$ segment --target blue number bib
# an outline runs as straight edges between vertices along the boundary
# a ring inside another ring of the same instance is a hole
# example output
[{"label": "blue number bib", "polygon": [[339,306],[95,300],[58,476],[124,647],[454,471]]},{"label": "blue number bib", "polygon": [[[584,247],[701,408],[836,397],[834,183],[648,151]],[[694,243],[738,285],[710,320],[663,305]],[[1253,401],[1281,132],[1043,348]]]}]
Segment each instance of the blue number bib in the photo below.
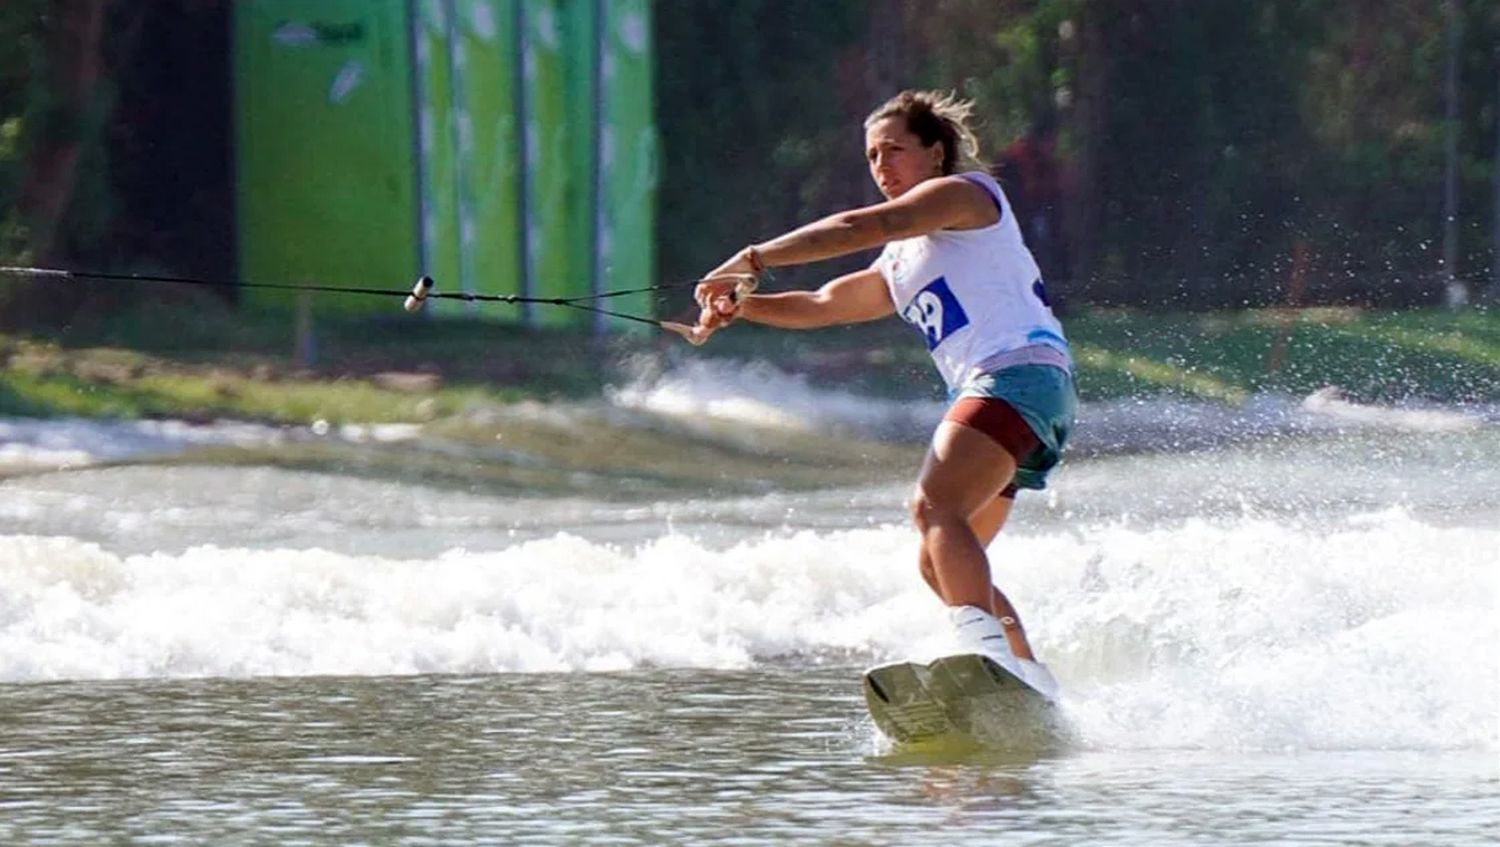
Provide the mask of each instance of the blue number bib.
[{"label": "blue number bib", "polygon": [[902,317],[924,334],[928,351],[933,350],[953,333],[969,324],[969,318],[947,284],[945,278],[939,277],[918,292],[903,310]]}]

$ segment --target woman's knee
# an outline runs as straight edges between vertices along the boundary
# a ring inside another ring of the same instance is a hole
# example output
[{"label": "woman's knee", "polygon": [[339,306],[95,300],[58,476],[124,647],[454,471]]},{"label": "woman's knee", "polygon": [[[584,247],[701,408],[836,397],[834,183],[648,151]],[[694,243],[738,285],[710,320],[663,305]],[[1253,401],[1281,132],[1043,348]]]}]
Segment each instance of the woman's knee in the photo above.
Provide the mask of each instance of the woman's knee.
[{"label": "woman's knee", "polygon": [[920,531],[925,532],[932,527],[956,520],[963,521],[961,511],[931,497],[925,492],[919,489],[913,496],[908,505],[913,522]]},{"label": "woman's knee", "polygon": [[927,554],[925,548],[919,556],[919,572],[925,581],[932,585],[936,585],[936,571],[931,556]]}]

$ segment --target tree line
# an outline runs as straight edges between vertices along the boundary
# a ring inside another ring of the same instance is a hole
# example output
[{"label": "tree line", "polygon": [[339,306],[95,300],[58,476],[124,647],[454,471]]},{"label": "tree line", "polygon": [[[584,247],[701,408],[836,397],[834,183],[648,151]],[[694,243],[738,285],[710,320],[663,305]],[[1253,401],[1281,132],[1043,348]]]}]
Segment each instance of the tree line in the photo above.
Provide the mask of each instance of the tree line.
[{"label": "tree line", "polygon": [[[860,155],[860,119],[900,87],[950,88],[977,102],[985,148],[1012,194],[1027,194],[1003,155],[1019,140],[1041,136],[1059,174],[1051,223],[1057,261],[1043,262],[1068,303],[1186,309],[1322,303],[1412,306],[1443,301],[1449,272],[1477,298],[1495,297],[1497,85],[1500,13],[1494,0],[1256,0],[878,0],[807,5],[790,0],[749,0],[729,4],[660,0],[660,112],[666,155],[662,208],[663,257],[676,275],[699,273],[736,245],[873,196]],[[1445,261],[1446,75],[1450,53],[1455,60],[1453,261]]]},{"label": "tree line", "polygon": [[[830,212],[877,199],[861,158],[863,115],[902,87],[948,88],[977,101],[983,150],[1011,193],[1064,307],[1115,305],[1170,309],[1333,303],[1405,306],[1443,302],[1455,281],[1479,302],[1497,296],[1497,125],[1500,120],[1500,4],[1493,0],[882,0],[658,0],[654,5],[657,122],[662,139],[658,248],[662,279],[691,279],[743,244]],[[234,274],[228,0],[144,4],[113,0],[9,0],[0,6],[0,261],[228,277]],[[47,316],[46,298],[19,301],[11,284],[0,287],[0,319],[13,324]],[[787,275],[797,285],[867,260],[862,258]],[[69,299],[49,307],[63,321],[81,305]]]}]

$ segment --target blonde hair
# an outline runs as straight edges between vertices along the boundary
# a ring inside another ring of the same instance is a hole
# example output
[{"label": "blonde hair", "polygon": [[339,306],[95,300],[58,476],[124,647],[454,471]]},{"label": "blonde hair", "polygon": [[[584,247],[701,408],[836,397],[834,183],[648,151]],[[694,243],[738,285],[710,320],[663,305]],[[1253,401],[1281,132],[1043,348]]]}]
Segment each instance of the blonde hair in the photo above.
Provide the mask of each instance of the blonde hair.
[{"label": "blonde hair", "polygon": [[873,111],[863,124],[866,130],[879,121],[898,116],[904,118],[907,130],[918,137],[926,147],[940,142],[943,146],[942,174],[949,175],[964,170],[985,169],[979,155],[978,141],[969,123],[973,110],[973,101],[959,99],[955,93],[932,90],[904,90]]}]

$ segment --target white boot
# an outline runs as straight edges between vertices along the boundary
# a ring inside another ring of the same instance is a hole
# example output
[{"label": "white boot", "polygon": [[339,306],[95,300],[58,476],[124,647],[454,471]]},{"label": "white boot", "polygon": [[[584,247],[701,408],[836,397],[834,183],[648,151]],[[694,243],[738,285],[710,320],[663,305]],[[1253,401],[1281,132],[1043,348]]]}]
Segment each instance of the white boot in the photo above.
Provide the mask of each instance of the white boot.
[{"label": "white boot", "polygon": [[1044,664],[1032,660],[1018,659],[1013,653],[1001,621],[985,610],[971,606],[950,607],[949,611],[960,649],[986,656],[1050,701],[1057,701],[1059,687],[1051,672]]},{"label": "white boot", "polygon": [[993,660],[1004,669],[1024,681],[1025,677],[1020,662],[1012,652],[1002,622],[987,611],[971,605],[950,607],[949,613],[959,648],[965,651],[983,655]]},{"label": "white boot", "polygon": [[1021,678],[1027,685],[1035,690],[1048,700],[1056,702],[1058,698],[1059,686],[1049,669],[1042,663],[1030,660],[1017,660],[1022,670]]}]

